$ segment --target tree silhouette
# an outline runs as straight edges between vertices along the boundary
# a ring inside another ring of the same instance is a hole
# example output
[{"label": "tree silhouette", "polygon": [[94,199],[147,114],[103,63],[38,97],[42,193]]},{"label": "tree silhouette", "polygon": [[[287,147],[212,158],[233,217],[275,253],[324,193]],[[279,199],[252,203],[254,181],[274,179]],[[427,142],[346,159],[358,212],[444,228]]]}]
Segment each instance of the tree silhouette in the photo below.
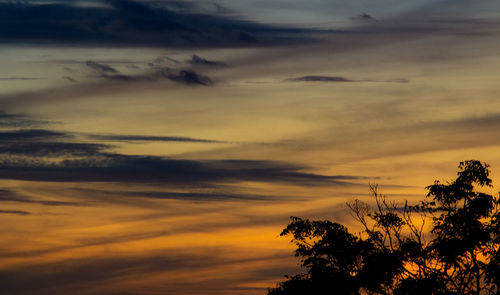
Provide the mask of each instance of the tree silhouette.
[{"label": "tree silhouette", "polygon": [[282,231],[281,236],[292,235],[292,241],[296,246],[295,255],[302,258],[302,266],[307,272],[289,277],[275,288],[268,289],[268,295],[377,294],[461,295],[500,294],[500,198],[477,190],[492,188],[488,165],[475,160],[460,162],[457,178],[453,181],[445,184],[438,181],[428,187],[427,198],[415,205],[401,205],[387,200],[385,196],[378,193],[377,186],[370,186],[375,201],[373,207],[358,200],[348,204],[353,216],[362,226],[362,232],[351,234],[346,227],[338,223],[329,221],[314,221],[293,217],[287,227]]}]

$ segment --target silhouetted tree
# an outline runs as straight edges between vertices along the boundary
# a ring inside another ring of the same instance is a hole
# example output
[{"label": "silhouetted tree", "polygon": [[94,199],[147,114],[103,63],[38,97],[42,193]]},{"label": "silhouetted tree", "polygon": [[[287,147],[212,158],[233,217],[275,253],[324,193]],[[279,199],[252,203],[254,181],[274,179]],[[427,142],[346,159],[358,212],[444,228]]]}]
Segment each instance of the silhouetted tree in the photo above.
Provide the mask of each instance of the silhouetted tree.
[{"label": "silhouetted tree", "polygon": [[377,294],[417,294],[421,295],[484,294],[500,294],[500,198],[477,190],[479,188],[492,188],[488,165],[475,160],[460,162],[457,180],[444,184],[438,181],[428,187],[428,197],[416,205],[411,206],[407,202],[403,205],[388,201],[385,196],[377,193],[377,186],[370,186],[375,200],[374,206],[356,200],[348,205],[354,218],[362,225],[363,231],[351,234],[345,226],[331,221],[313,221],[294,217],[280,235],[284,236],[291,235],[296,247],[295,255],[302,258],[302,267],[306,269],[305,273],[289,277],[275,288],[268,290],[268,295]]}]

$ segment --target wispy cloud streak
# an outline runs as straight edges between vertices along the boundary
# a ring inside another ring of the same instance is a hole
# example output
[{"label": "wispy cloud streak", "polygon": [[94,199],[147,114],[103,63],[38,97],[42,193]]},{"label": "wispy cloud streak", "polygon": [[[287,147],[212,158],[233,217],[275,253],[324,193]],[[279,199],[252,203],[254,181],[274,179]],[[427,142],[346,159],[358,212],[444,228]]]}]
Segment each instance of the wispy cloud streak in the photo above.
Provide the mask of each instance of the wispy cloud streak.
[{"label": "wispy cloud streak", "polygon": [[[278,182],[300,185],[353,185],[352,181],[364,178],[356,176],[329,176],[306,172],[310,167],[285,162],[246,160],[197,160],[175,159],[157,156],[128,155],[112,152],[113,146],[88,142],[79,142],[74,134],[46,129],[19,129],[0,132],[0,164],[0,178],[21,180],[67,182],[117,182],[148,183],[206,185],[247,181],[270,182]],[[173,141],[189,143],[221,143],[224,141],[217,141],[184,137],[148,136],[130,135],[103,135],[89,134],[88,138],[96,140],[117,141]]]},{"label": "wispy cloud streak", "polygon": [[140,141],[149,141],[156,142],[154,141],[167,142],[182,142],[203,143],[229,143],[224,141],[205,139],[200,139],[187,137],[169,136],[159,136],[137,135],[115,135],[111,134],[109,135],[91,134],[87,136],[91,139],[95,140],[112,141],[127,141],[131,142]]}]

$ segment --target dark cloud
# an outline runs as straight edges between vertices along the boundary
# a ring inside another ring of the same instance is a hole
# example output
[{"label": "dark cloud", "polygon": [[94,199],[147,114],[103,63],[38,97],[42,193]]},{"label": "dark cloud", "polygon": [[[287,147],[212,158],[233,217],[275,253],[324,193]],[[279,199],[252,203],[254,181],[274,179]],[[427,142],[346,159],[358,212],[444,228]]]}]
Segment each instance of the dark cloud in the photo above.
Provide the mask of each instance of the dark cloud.
[{"label": "dark cloud", "polygon": [[218,61],[211,61],[204,58],[200,57],[196,55],[192,55],[191,59],[187,62],[193,65],[215,66],[226,66],[226,64],[222,62]]},{"label": "dark cloud", "polygon": [[69,76],[65,76],[63,77],[62,78],[70,82],[73,82],[74,83],[78,81]]},{"label": "dark cloud", "polygon": [[303,172],[306,167],[281,162],[240,160],[204,161],[182,160],[151,156],[138,156],[115,154],[97,154],[96,157],[90,157],[79,160],[66,160],[57,164],[44,162],[38,159],[31,161],[27,159],[21,162],[4,160],[0,169],[0,179],[9,179],[43,181],[76,182],[119,182],[198,185],[206,185],[214,183],[229,183],[243,181],[278,182],[300,185],[353,185],[349,180],[365,179],[361,177],[349,176],[329,176]]},{"label": "dark cloud", "polygon": [[181,70],[176,73],[167,73],[166,72],[165,77],[172,81],[183,84],[190,85],[198,85],[209,86],[213,84],[213,83],[212,79],[207,76],[201,75],[191,70]]},{"label": "dark cloud", "polygon": [[[10,155],[14,155],[43,158],[48,157],[75,156],[90,156],[98,154],[112,147],[108,145],[92,143],[70,142],[67,140],[73,140],[74,136],[68,133],[44,129],[17,129],[11,130],[0,131],[0,159],[1,163],[9,160],[4,157]],[[33,120],[21,115],[13,115],[0,112],[0,126],[6,128],[27,127],[42,123],[47,124],[51,122],[46,122]]]},{"label": "dark cloud", "polygon": [[[88,81],[81,83],[60,83],[62,86],[35,90],[29,90],[12,93],[0,94],[0,108],[5,109],[13,108],[18,110],[21,104],[23,105],[30,104],[30,109],[34,106],[59,101],[75,100],[99,94],[113,93],[113,96],[119,100],[119,93],[136,93],[146,91],[153,89],[165,89],[169,87],[173,87],[173,83],[167,83],[170,81],[180,86],[213,86],[217,81],[206,75],[204,75],[192,70],[176,70],[168,68],[160,68],[153,71],[139,74],[99,75],[94,77],[95,81]],[[0,116],[0,129],[4,125]],[[14,123],[10,121],[7,123]]]},{"label": "dark cloud", "polygon": [[[108,64],[116,64],[128,66],[129,65],[134,65],[135,61],[127,59],[114,58],[106,59],[91,60],[69,59],[55,58],[53,59],[48,59],[45,61],[41,61],[38,63],[48,63],[62,65],[84,65],[89,68],[92,68],[92,66],[88,66],[87,63],[91,64],[95,63],[105,67],[110,67],[115,70],[117,70]],[[76,73],[78,69],[67,67],[69,66],[64,66],[62,69],[70,73]],[[96,69],[100,69],[97,66]]]},{"label": "dark cloud", "polygon": [[0,111],[0,128],[17,128],[36,127],[42,125],[44,125],[48,123],[47,121],[35,120],[28,118],[25,116],[17,114],[7,114],[2,111]]},{"label": "dark cloud", "polygon": [[1,143],[6,142],[24,140],[35,140],[40,139],[55,138],[68,137],[68,135],[64,133],[60,132],[53,131],[40,129],[28,129],[26,130],[20,130],[8,131],[0,132],[0,139]]},{"label": "dark cloud", "polygon": [[89,284],[104,281],[115,278],[123,278],[130,275],[141,276],[147,276],[154,272],[167,271],[173,269],[205,268],[217,262],[215,257],[211,259],[208,257],[188,257],[178,254],[173,256],[163,255],[147,257],[126,257],[74,259],[57,262],[47,263],[4,270],[0,271],[0,288],[7,294],[66,294],[70,293],[83,294],[74,288],[74,284]]},{"label": "dark cloud", "polygon": [[150,76],[140,75],[142,76],[134,75],[116,74],[114,75],[101,75],[100,78],[103,78],[116,81],[132,81],[130,82],[137,81],[141,81],[150,80],[153,78]]},{"label": "dark cloud", "polygon": [[132,64],[130,65],[125,66],[130,69],[136,69],[134,70],[139,69],[141,68],[137,65]]},{"label": "dark cloud", "polygon": [[153,81],[165,79],[172,81],[176,83],[181,84],[192,86],[200,85],[205,86],[210,86],[214,83],[210,77],[200,74],[192,70],[179,70],[173,69],[166,67],[161,67],[155,69],[151,72],[136,75],[132,75],[122,74],[118,71],[114,74],[103,72],[99,73],[98,76],[100,78],[117,81],[137,82],[144,81]]},{"label": "dark cloud", "polygon": [[147,64],[152,67],[160,66],[164,66],[166,64],[172,64],[176,65],[181,63],[181,62],[173,58],[166,56],[160,56],[156,58],[151,62]]},{"label": "dark cloud", "polygon": [[259,39],[254,35],[248,32],[240,31],[236,31],[237,40],[249,43],[258,43],[259,41]]},{"label": "dark cloud", "polygon": [[[201,284],[214,290],[215,294],[219,293],[224,289],[235,287],[245,282],[267,279],[269,275],[279,276],[287,271],[291,271],[290,267],[274,267],[261,273],[257,270],[250,272],[250,277],[242,277],[233,274],[225,278],[201,277],[196,278],[197,284],[190,284],[184,280],[180,282],[167,279],[162,283],[163,287],[152,286],[144,282],[137,286],[124,285],[119,282],[150,278],[171,271],[187,271],[192,272],[212,269],[226,265],[247,265],[280,259],[289,259],[291,254],[287,253],[278,253],[256,257],[235,258],[225,257],[218,251],[206,247],[202,254],[193,253],[170,250],[164,253],[153,253],[149,255],[138,255],[82,258],[32,264],[21,266],[5,268],[0,271],[0,287],[5,294],[15,294],[19,295],[28,294],[98,294],[102,295],[119,294],[157,294],[159,290],[168,294],[179,294],[184,293],[195,294]],[[74,286],[86,286],[78,289]],[[226,284],[221,284],[221,279]]]},{"label": "dark cloud", "polygon": [[309,76],[305,76],[294,78],[289,79],[290,81],[301,82],[355,82],[356,80],[349,79],[344,77],[336,76],[331,76],[311,75],[307,75]]},{"label": "dark cloud", "polygon": [[88,194],[89,193],[93,196],[100,195],[110,197],[108,196],[113,196],[135,198],[158,199],[156,200],[170,199],[192,201],[201,201],[205,202],[220,201],[229,201],[252,200],[266,201],[275,200],[281,200],[282,198],[278,196],[257,195],[245,194],[209,192],[192,193],[186,192],[176,192],[144,191],[111,191],[88,189],[78,189]]},{"label": "dark cloud", "polygon": [[173,11],[187,13],[191,13],[195,12],[199,8],[195,2],[178,1],[172,0],[168,0],[170,1],[165,1],[155,2],[157,3],[168,9]]},{"label": "dark cloud", "polygon": [[96,61],[87,60],[85,63],[86,66],[95,71],[102,74],[113,73],[118,73],[118,71],[112,67],[111,66],[95,62]]},{"label": "dark cloud", "polygon": [[382,81],[380,82],[396,83],[409,83],[410,81],[410,80],[403,78],[395,78],[397,79],[393,79]]},{"label": "dark cloud", "polygon": [[[38,204],[46,206],[88,206],[88,204],[77,202],[56,201],[54,200],[37,200],[27,196],[23,195],[11,190],[0,189],[0,202],[12,202],[21,203]],[[18,211],[21,212],[23,211]]]},{"label": "dark cloud", "polygon": [[169,5],[157,5],[153,3],[125,0],[108,0],[106,1],[97,1],[97,5],[73,5],[69,2],[46,3],[29,1],[17,2],[0,2],[0,42],[29,42],[38,43],[42,42],[70,44],[98,44],[124,46],[179,46],[184,47],[193,46],[197,47],[204,46],[245,46],[258,42],[262,45],[280,44],[307,40],[306,34],[313,31],[259,24],[254,22],[238,20],[228,17],[211,14],[194,13],[186,9],[179,9],[186,2],[163,2]]},{"label": "dark cloud", "polygon": [[26,212],[28,211],[14,210],[0,210],[0,214],[6,214],[23,215],[28,215],[32,213]]},{"label": "dark cloud", "polygon": [[[98,155],[113,146],[93,143],[73,142],[67,141],[75,139],[73,135],[69,133],[44,129],[16,129],[10,130],[0,131],[0,161],[4,162],[9,160],[4,158],[7,155],[13,155],[33,157],[53,157],[76,156],[93,156]],[[26,127],[43,123],[47,124],[50,122],[45,122],[33,120],[21,115],[13,115],[0,112],[0,126],[6,128]]]},{"label": "dark cloud", "polygon": [[34,157],[54,157],[77,156],[92,156],[100,154],[106,149],[112,148],[108,145],[89,143],[56,142],[22,142],[10,143],[0,142],[0,154],[19,155]]},{"label": "dark cloud", "polygon": [[126,141],[130,142],[141,141],[149,141],[172,142],[181,142],[204,143],[228,143],[223,141],[204,139],[191,138],[187,137],[169,136],[159,136],[137,135],[112,135],[114,134],[107,135],[91,134],[86,136],[92,140],[115,141]]},{"label": "dark cloud", "polygon": [[1,79],[0,77],[0,81],[4,81],[21,80],[37,80],[40,78],[24,77],[2,77]]},{"label": "dark cloud", "polygon": [[[173,184],[194,186],[245,181],[280,182],[301,185],[352,185],[351,180],[362,179],[354,176],[329,176],[305,172],[309,167],[282,162],[243,160],[215,160],[209,161],[174,159],[156,156],[129,155],[110,152],[112,146],[87,142],[77,142],[78,138],[73,134],[42,129],[0,131],[0,179],[10,179],[40,181],[79,182],[119,182]],[[130,141],[146,140],[153,141],[172,141],[213,143],[217,141],[179,137],[144,136],[132,135],[89,135],[91,139],[105,140]],[[17,117],[2,113],[5,119]],[[190,197],[201,197],[193,195]]]},{"label": "dark cloud", "polygon": [[366,23],[377,22],[377,19],[375,18],[371,15],[366,13],[362,13],[351,17],[350,19],[357,22]]},{"label": "dark cloud", "polygon": [[303,76],[289,79],[286,81],[299,82],[375,82],[398,83],[408,83],[409,81],[408,79],[400,78],[396,79],[384,80],[369,80],[365,79],[361,80],[356,80],[339,76],[333,76],[313,75],[306,75],[308,76]]}]

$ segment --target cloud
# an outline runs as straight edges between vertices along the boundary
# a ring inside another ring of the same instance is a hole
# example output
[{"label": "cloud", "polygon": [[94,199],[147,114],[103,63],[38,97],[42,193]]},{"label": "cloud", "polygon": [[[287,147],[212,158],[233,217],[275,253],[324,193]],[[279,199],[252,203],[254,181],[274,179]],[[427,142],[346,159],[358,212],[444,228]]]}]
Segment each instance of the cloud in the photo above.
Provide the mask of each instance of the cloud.
[{"label": "cloud", "polygon": [[6,214],[23,215],[29,215],[32,213],[26,212],[28,211],[14,210],[0,210],[0,214]]},{"label": "cloud", "polygon": [[238,160],[200,161],[167,158],[151,156],[137,156],[117,154],[103,154],[76,160],[66,160],[59,163],[45,162],[40,159],[25,159],[21,161],[13,161],[9,159],[0,160],[2,164],[0,168],[0,179],[10,179],[35,181],[70,182],[121,182],[189,185],[195,186],[246,181],[271,182],[285,183],[297,185],[356,185],[351,180],[365,179],[364,177],[350,176],[329,176],[304,172],[305,167],[287,163],[267,161]]},{"label": "cloud", "polygon": [[[65,44],[107,45],[126,46],[158,46],[181,47],[219,46],[223,47],[246,46],[257,41],[261,45],[281,44],[307,40],[305,33],[313,31],[261,24],[208,13],[197,13],[184,9],[178,9],[180,5],[157,5],[153,3],[127,0],[96,1],[93,5],[73,5],[66,2],[57,2],[47,3],[30,1],[20,2],[0,2],[0,42],[23,42],[38,43],[43,42]],[[243,38],[249,34],[253,38]]]},{"label": "cloud", "polygon": [[112,191],[88,189],[78,189],[93,196],[99,195],[106,196],[106,200],[110,196],[115,196],[131,198],[140,198],[161,200],[172,199],[177,200],[210,202],[217,201],[238,201],[257,200],[261,201],[282,200],[283,198],[278,196],[258,195],[231,193],[232,194],[216,192],[176,192],[164,191],[166,192],[158,191]]},{"label": "cloud", "polygon": [[[118,93],[127,93],[147,91],[154,89],[172,89],[173,85],[196,87],[197,86],[212,86],[217,82],[208,76],[191,69],[175,69],[168,67],[155,67],[140,73],[135,73],[131,74],[118,72],[114,74],[93,72],[90,81],[88,75],[82,79],[77,79],[82,83],[62,83],[58,86],[35,90],[29,90],[11,93],[0,94],[0,108],[5,109],[13,108],[18,110],[21,105],[27,105],[31,106],[69,99],[73,100],[100,94],[110,93],[119,98]],[[0,113],[0,129],[6,122]],[[25,120],[18,120],[18,124],[29,123]],[[71,62],[82,64],[80,60]],[[8,124],[14,124],[15,122],[11,120]],[[36,125],[40,125],[43,122],[39,121]],[[70,81],[75,79],[71,77]],[[169,80],[174,83],[168,83]]]},{"label": "cloud", "polygon": [[[419,121],[406,120],[404,124],[389,124],[385,126],[354,131],[348,128],[322,144],[328,148],[348,151],[347,155],[341,159],[345,163],[355,162],[421,154],[425,153],[466,150],[478,150],[488,147],[494,147],[500,145],[500,138],[490,135],[495,133],[500,127],[500,113],[493,113],[480,116],[470,116],[448,119],[438,118],[433,120]],[[386,116],[388,110],[386,105],[381,105],[380,108],[374,109],[375,112],[379,111]],[[331,135],[331,129],[327,129],[315,135],[319,137]],[[313,150],[315,147],[304,142],[303,149]],[[398,113],[393,110],[389,110],[392,116]],[[379,143],[374,145],[374,140]]]},{"label": "cloud", "polygon": [[[55,131],[44,129],[18,129],[10,130],[0,131],[0,154],[17,155],[22,155],[32,157],[53,157],[76,156],[97,156],[108,155],[107,150],[113,148],[113,146],[106,144],[83,142],[78,142],[74,134],[59,131]],[[196,143],[229,143],[224,141],[175,136],[124,135],[106,134],[79,134],[91,140],[105,141],[128,142],[173,142]],[[7,128],[23,127],[37,121],[29,119],[20,115],[13,115],[0,112],[0,124]]]},{"label": "cloud", "polygon": [[[279,182],[300,185],[354,185],[349,181],[363,179],[356,176],[329,176],[305,172],[309,167],[284,162],[245,160],[195,160],[175,159],[155,156],[130,155],[111,152],[113,146],[86,142],[79,142],[77,137],[71,133],[41,129],[0,131],[0,179],[9,179],[39,181],[72,182],[93,182],[146,183],[189,185],[211,185],[219,183],[232,183],[244,181]],[[92,139],[104,140],[131,141],[136,140],[217,143],[215,141],[182,137],[141,136],[135,135],[88,135]],[[2,113],[6,120],[10,115]],[[16,119],[15,114],[11,118]]]},{"label": "cloud", "polygon": [[388,80],[382,81],[379,82],[397,83],[409,83],[410,81],[409,79],[403,78],[397,78]]},{"label": "cloud", "polygon": [[[37,158],[75,156],[95,156],[113,147],[108,145],[94,143],[72,142],[67,140],[75,140],[74,136],[69,133],[44,129],[13,129],[9,130],[0,131],[0,162],[9,161],[9,156],[15,155],[18,156],[23,156],[30,161],[34,161],[33,157]],[[34,120],[22,115],[12,114],[7,114],[0,111],[0,127],[9,128],[30,127],[34,125],[44,124],[48,124],[51,122]],[[23,158],[17,159],[22,161]]]},{"label": "cloud", "polygon": [[141,141],[153,141],[153,142],[157,141],[164,142],[182,142],[203,143],[229,143],[225,141],[193,138],[188,137],[168,136],[159,136],[137,135],[112,135],[114,134],[107,135],[91,134],[86,136],[92,140],[115,141],[126,141],[130,142]]},{"label": "cloud", "polygon": [[62,78],[70,82],[75,83],[78,81],[69,76],[63,76]]},{"label": "cloud", "polygon": [[21,80],[37,80],[40,78],[26,77],[2,77],[1,79],[0,77],[0,81],[4,81]]},{"label": "cloud", "polygon": [[161,74],[170,80],[179,83],[189,85],[198,85],[209,86],[213,84],[213,83],[212,79],[207,76],[201,75],[191,70],[180,70],[180,71],[172,73],[165,73],[161,72]]},{"label": "cloud", "polygon": [[64,133],[60,132],[53,131],[40,129],[28,129],[24,130],[20,130],[8,131],[0,132],[0,139],[2,142],[6,142],[22,140],[33,140],[40,139],[68,137],[68,135]]},{"label": "cloud", "polygon": [[93,156],[97,155],[112,146],[107,145],[90,143],[53,142],[35,142],[21,143],[0,143],[0,154],[16,155],[20,155],[34,157],[57,157],[80,156]]},{"label": "cloud", "polygon": [[[13,191],[4,189],[0,189],[0,202],[14,202],[19,203],[38,204],[46,206],[88,206],[88,204],[77,202],[58,201],[52,200],[39,200],[33,199],[27,196],[25,196]],[[21,211],[14,211],[17,212],[23,212]]]},{"label": "cloud", "polygon": [[350,19],[353,21],[357,22],[366,23],[377,22],[377,19],[375,18],[371,15],[366,13],[362,13],[351,17]]},{"label": "cloud", "polygon": [[16,114],[6,114],[5,112],[1,111],[0,112],[0,128],[16,128],[23,127],[21,128],[32,127],[39,127],[37,126],[48,124],[48,121],[35,120],[27,118],[27,117],[22,115]]},{"label": "cloud", "polygon": [[311,75],[307,75],[309,76],[305,76],[289,79],[290,81],[301,82],[354,82],[357,80],[353,80],[346,78],[338,76],[331,76]]},{"label": "cloud", "polygon": [[[188,70],[182,69],[178,70],[167,67],[160,67],[156,68],[152,71],[141,74],[130,75],[121,73],[117,70],[107,65],[92,62],[91,67],[96,73],[98,78],[117,81],[135,82],[146,81],[153,81],[165,79],[181,84],[192,86],[199,85],[210,86],[214,83],[210,77],[200,74],[192,70]],[[88,66],[90,61],[86,62],[87,67]]]},{"label": "cloud", "polygon": [[407,79],[399,78],[395,79],[385,80],[355,80],[339,76],[334,76],[312,75],[306,75],[308,76],[303,76],[289,79],[286,81],[299,82],[375,82],[398,83],[407,83],[410,81]]},{"label": "cloud", "polygon": [[64,260],[60,262],[52,262],[33,265],[29,267],[24,267],[5,269],[0,272],[0,288],[5,292],[11,294],[33,294],[33,292],[40,294],[65,294],[70,293],[83,294],[77,290],[74,290],[74,284],[87,284],[104,281],[115,278],[125,279],[125,277],[132,275],[145,277],[153,273],[173,269],[206,268],[213,264],[217,263],[217,259],[208,257],[188,257],[177,253],[177,255],[161,255],[145,257],[121,257],[77,259]]},{"label": "cloud", "polygon": [[91,69],[101,74],[112,73],[118,73],[118,71],[112,67],[108,65],[98,63],[94,61],[89,60],[85,62],[85,65]]},{"label": "cloud", "polygon": [[222,62],[218,61],[211,61],[204,58],[200,57],[196,55],[192,55],[191,59],[187,62],[193,65],[215,66],[226,66],[226,64]]},{"label": "cloud", "polygon": [[[251,228],[257,226],[281,226],[289,221],[290,215],[288,210],[277,212],[269,212],[262,214],[256,219],[254,215],[236,215],[229,214],[226,218],[207,220],[192,220],[177,224],[175,227],[169,227],[145,231],[120,232],[108,235],[84,237],[74,240],[73,243],[61,245],[49,245],[30,250],[16,249],[1,249],[0,254],[0,258],[27,258],[96,246],[105,246],[107,248],[126,243],[140,241],[162,237],[173,237],[180,233],[201,233],[212,232],[230,229],[240,229]],[[320,207],[316,209],[306,208],[294,213],[300,216],[320,218],[332,218],[333,215],[338,221],[341,216],[345,215],[346,206],[343,204],[337,204]],[[176,216],[185,216],[186,212],[192,214],[196,214],[190,207],[187,212],[184,208],[191,206],[186,206],[182,208],[178,207],[172,210],[163,210],[159,213],[129,217],[121,220],[123,222],[151,220],[154,223],[162,218]],[[122,195],[113,195],[113,191],[104,191],[88,189],[77,189],[87,193],[85,197],[95,201],[107,202],[111,203],[114,202],[121,205],[127,204]],[[211,211],[210,207],[205,207],[198,213],[203,214]],[[159,204],[155,202],[155,207],[158,208]]]},{"label": "cloud", "polygon": [[181,62],[173,58],[166,56],[160,56],[156,58],[153,61],[148,63],[149,66],[153,67],[160,66],[164,66],[165,64],[176,65],[180,64]]},{"label": "cloud", "polygon": [[[194,295],[201,284],[218,294],[226,288],[236,288],[240,284],[250,281],[257,281],[267,279],[269,275],[279,276],[292,269],[287,265],[268,269],[263,272],[248,270],[250,276],[246,277],[238,273],[226,274],[215,272],[209,277],[199,273],[208,270],[214,271],[223,266],[247,266],[252,265],[252,270],[258,264],[257,268],[264,268],[261,264],[266,264],[283,259],[289,260],[291,254],[287,252],[267,254],[263,256],[254,257],[246,255],[242,257],[235,257],[225,256],[217,250],[205,248],[202,254],[185,251],[173,250],[162,253],[152,253],[148,255],[133,254],[126,256],[113,255],[106,257],[94,257],[67,259],[51,262],[37,263],[21,266],[8,267],[0,271],[0,288],[7,294],[90,294],[148,294],[167,293],[179,294],[187,292]],[[188,272],[200,275],[196,278],[197,284],[192,284],[193,278],[185,278],[178,280],[163,280],[161,286],[151,284],[149,278],[154,278],[161,274],[168,276],[170,272]],[[140,284],[123,284],[124,281],[133,282],[139,280]],[[85,286],[85,288],[75,288],[75,286]],[[221,284],[220,280],[224,280],[225,284]],[[148,278],[148,283],[143,281]]]}]

